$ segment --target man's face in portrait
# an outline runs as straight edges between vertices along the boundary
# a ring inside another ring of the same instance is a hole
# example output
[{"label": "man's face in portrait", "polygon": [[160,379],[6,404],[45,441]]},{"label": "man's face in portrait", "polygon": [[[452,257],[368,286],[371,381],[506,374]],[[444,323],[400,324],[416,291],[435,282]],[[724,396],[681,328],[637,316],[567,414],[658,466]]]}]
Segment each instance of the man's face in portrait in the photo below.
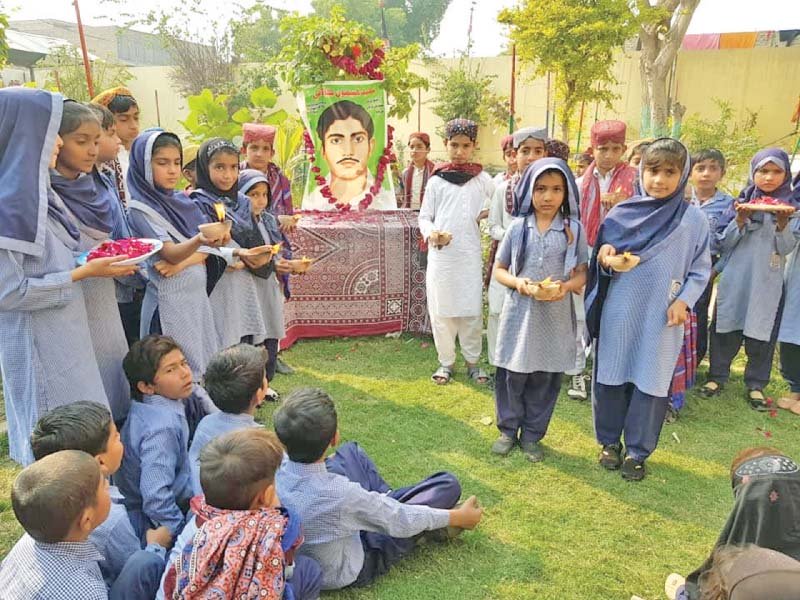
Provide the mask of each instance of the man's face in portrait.
[{"label": "man's face in portrait", "polygon": [[368,160],[375,146],[375,139],[371,138],[360,121],[352,117],[344,119],[335,120],[328,129],[324,136],[323,143],[323,156],[328,163],[331,174],[331,179],[353,180],[366,177],[368,166]]}]

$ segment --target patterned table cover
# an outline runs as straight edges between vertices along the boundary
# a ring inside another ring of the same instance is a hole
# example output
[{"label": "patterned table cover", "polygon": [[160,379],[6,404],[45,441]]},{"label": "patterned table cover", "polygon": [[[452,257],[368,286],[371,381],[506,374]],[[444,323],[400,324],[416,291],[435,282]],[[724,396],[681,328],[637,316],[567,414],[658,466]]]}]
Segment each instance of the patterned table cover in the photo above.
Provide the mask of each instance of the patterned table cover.
[{"label": "patterned table cover", "polygon": [[425,290],[425,255],[420,249],[421,240],[416,211],[367,211],[345,213],[303,212],[295,232],[290,236],[294,258],[308,257],[316,260],[307,273],[290,277],[291,297],[285,304],[286,337],[280,342],[283,349],[302,338],[340,337],[387,334],[391,332],[430,333]]}]

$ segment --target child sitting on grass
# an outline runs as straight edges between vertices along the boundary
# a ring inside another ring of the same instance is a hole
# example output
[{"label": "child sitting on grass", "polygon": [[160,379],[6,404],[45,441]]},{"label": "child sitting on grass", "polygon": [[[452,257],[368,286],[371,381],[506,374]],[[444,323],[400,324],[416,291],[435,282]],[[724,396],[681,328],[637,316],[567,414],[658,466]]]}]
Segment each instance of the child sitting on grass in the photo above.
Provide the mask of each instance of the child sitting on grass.
[{"label": "child sitting on grass", "polygon": [[200,459],[200,477],[203,495],[193,498],[191,504],[193,516],[179,537],[170,556],[170,564],[165,573],[158,598],[256,598],[268,600],[317,600],[322,578],[320,566],[312,559],[294,554],[304,541],[298,516],[283,508],[275,489],[274,477],[283,457],[283,449],[273,433],[262,429],[245,429],[230,432],[212,441],[203,449]]},{"label": "child sitting on grass", "polygon": [[257,409],[264,401],[269,384],[265,374],[266,353],[264,349],[247,344],[238,344],[220,352],[211,359],[204,377],[205,390],[220,411],[206,416],[199,423],[189,449],[189,456],[193,494],[201,494],[200,473],[200,456],[204,447],[214,439],[228,432],[244,428],[261,427],[255,420],[254,416]]},{"label": "child sitting on grass", "polygon": [[289,395],[273,416],[276,432],[288,455],[277,475],[277,491],[282,503],[302,518],[306,537],[300,552],[317,560],[323,571],[322,589],[331,589],[368,585],[413,550],[422,532],[435,532],[434,538],[447,537],[447,528],[473,529],[480,521],[483,512],[474,496],[455,509],[462,489],[454,475],[445,472],[437,473],[416,485],[392,490],[379,474],[373,462],[356,443],[346,443],[326,460],[325,454],[339,443],[337,414],[331,397],[321,389],[303,388]]},{"label": "child sitting on grass", "polygon": [[164,336],[151,335],[134,344],[123,363],[135,399],[121,433],[126,452],[115,481],[123,494],[133,527],[141,538],[148,529],[166,526],[174,537],[183,526],[185,513],[192,494],[188,456],[190,437],[190,426],[187,418],[185,402],[193,396],[193,374],[183,353],[174,339]]},{"label": "child sitting on grass", "polygon": [[14,481],[11,492],[11,503],[17,520],[26,532],[5,558],[0,569],[0,589],[4,598],[19,600],[35,600],[54,598],[61,600],[105,600],[109,595],[98,563],[103,557],[89,539],[92,532],[108,517],[111,504],[107,482],[97,461],[87,453],[75,450],[63,450],[50,455],[34,463],[21,471]]},{"label": "child sitting on grass", "polygon": [[[134,590],[142,596],[152,597],[157,589],[164,566],[165,550],[173,543],[169,530],[165,527],[147,530],[145,536],[147,543],[143,552],[139,537],[134,531],[124,505],[124,499],[115,486],[109,486],[109,493],[112,502],[109,515],[88,537],[104,557],[99,566],[109,589],[117,582],[124,588]],[[96,458],[104,477],[113,476],[119,468],[123,457],[124,447],[111,414],[106,407],[92,402],[80,401],[53,409],[39,420],[31,436],[32,451],[37,460],[63,450],[80,450]],[[128,577],[121,576],[124,571]]]}]

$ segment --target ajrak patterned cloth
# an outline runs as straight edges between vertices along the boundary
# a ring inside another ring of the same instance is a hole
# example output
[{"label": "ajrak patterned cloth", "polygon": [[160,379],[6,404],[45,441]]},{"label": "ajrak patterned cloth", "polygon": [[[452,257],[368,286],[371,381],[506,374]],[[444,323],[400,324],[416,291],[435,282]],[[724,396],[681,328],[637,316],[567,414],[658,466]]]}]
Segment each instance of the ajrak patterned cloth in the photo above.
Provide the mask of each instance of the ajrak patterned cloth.
[{"label": "ajrak patterned cloth", "polygon": [[421,262],[423,254],[419,250],[420,234],[416,214],[409,211],[367,211],[346,213],[304,212],[292,239],[292,250],[295,257],[305,256],[316,260],[310,270],[302,276],[292,276],[292,299],[285,304],[286,337],[282,341],[282,348],[291,346],[297,339],[336,336],[380,335],[391,332],[429,333],[425,286],[425,272]]}]

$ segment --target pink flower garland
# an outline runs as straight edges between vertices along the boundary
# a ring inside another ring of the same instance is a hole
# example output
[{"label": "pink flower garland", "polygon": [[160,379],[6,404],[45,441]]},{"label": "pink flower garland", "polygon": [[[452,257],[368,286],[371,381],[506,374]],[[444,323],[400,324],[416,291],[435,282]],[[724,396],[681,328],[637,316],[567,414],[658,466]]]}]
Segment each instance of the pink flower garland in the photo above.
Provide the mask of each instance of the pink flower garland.
[{"label": "pink flower garland", "polygon": [[[387,142],[384,151],[379,160],[374,181],[368,192],[358,204],[358,210],[365,210],[370,207],[376,194],[380,192],[384,176],[389,164],[395,160],[392,150],[393,144],[393,128],[390,124],[387,128]],[[315,164],[316,158],[314,143],[309,132],[305,129],[304,134],[305,148],[314,178],[322,196],[326,199],[329,204],[333,204],[339,211],[346,212],[351,210],[352,205],[338,202],[325,179],[321,174],[321,168]]]}]

